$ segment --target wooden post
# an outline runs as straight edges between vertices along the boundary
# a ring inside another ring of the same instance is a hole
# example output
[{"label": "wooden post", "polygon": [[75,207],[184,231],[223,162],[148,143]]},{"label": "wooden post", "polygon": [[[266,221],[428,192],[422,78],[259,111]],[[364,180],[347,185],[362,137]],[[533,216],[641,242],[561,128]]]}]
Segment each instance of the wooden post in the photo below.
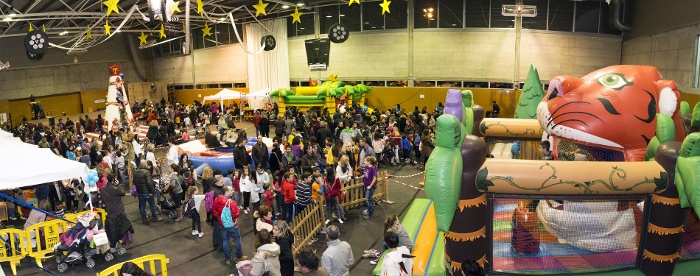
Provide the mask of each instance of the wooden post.
[{"label": "wooden post", "polygon": [[394,202],[390,200],[389,199],[389,195],[388,178],[387,176],[388,174],[386,170],[381,172],[381,177],[384,188],[384,202],[388,204],[394,204]]}]

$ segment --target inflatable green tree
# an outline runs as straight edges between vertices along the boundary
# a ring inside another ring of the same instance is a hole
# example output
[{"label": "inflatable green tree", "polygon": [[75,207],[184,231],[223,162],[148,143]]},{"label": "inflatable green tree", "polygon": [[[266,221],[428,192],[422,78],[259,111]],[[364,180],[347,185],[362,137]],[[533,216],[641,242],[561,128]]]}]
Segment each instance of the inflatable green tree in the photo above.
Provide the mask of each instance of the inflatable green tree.
[{"label": "inflatable green tree", "polygon": [[515,111],[515,118],[526,119],[536,119],[537,106],[544,96],[544,93],[537,70],[531,65],[527,77]]}]

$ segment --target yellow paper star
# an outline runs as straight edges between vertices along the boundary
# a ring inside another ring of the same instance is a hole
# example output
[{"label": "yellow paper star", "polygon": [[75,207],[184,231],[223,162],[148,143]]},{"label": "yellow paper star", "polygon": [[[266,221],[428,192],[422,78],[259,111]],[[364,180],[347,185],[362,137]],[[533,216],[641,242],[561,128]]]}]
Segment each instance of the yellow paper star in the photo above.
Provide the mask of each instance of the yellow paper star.
[{"label": "yellow paper star", "polygon": [[174,1],[171,7],[171,15],[177,12],[181,12],[179,8],[179,3],[181,2],[177,1]]},{"label": "yellow paper star", "polygon": [[110,34],[111,36],[111,32],[110,30],[111,28],[108,21],[106,21],[104,26],[105,30],[105,34],[109,36]]},{"label": "yellow paper star", "polygon": [[86,37],[87,39],[91,39],[92,38],[91,33],[91,29],[88,29],[87,32]]},{"label": "yellow paper star", "polygon": [[260,15],[261,14],[266,15],[266,13],[265,9],[268,5],[267,3],[263,3],[262,0],[259,0],[259,3],[253,6],[256,10],[256,17]]},{"label": "yellow paper star", "polygon": [[164,24],[161,24],[160,30],[158,31],[159,35],[159,38],[165,38],[167,37],[165,33]]},{"label": "yellow paper star", "polygon": [[212,28],[208,26],[208,25],[206,22],[204,28],[202,28],[203,36],[203,37],[210,36],[211,36],[211,33],[210,32]]},{"label": "yellow paper star", "polygon": [[46,25],[42,24],[42,30],[45,34],[46,31],[45,26]]},{"label": "yellow paper star", "polygon": [[360,0],[350,0],[348,6],[350,6],[353,2],[357,2],[355,3],[360,4]]},{"label": "yellow paper star", "polygon": [[391,3],[391,1],[384,0],[384,2],[379,5],[382,7],[382,14],[383,16],[386,11],[386,13],[390,13],[389,6]]},{"label": "yellow paper star", "polygon": [[295,7],[295,12],[292,14],[291,15],[293,18],[293,23],[297,22],[300,23],[301,23],[300,20],[300,16],[304,13],[302,13],[298,11],[298,7]]},{"label": "yellow paper star", "polygon": [[119,13],[118,6],[117,7],[119,0],[108,0],[103,2],[103,5],[107,6],[107,16],[111,16],[110,15],[113,10],[115,13]]},{"label": "yellow paper star", "polygon": [[203,4],[202,0],[197,0],[197,13],[201,16],[203,16]]},{"label": "yellow paper star", "polygon": [[142,34],[138,37],[140,41],[140,45],[144,45],[147,44],[147,38],[150,36],[148,35],[143,32],[140,33]]}]

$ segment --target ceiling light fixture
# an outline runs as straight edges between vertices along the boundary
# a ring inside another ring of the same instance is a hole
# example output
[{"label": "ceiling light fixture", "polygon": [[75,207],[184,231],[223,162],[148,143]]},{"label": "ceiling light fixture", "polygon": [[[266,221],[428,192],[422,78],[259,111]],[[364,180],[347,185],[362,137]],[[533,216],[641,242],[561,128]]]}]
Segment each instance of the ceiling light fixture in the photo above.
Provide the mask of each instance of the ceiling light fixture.
[{"label": "ceiling light fixture", "polygon": [[287,5],[283,5],[282,7],[283,9],[287,9],[291,6]]},{"label": "ceiling light fixture", "polygon": [[326,18],[332,18],[332,15],[326,15]]},{"label": "ceiling light fixture", "polygon": [[13,19],[9,17],[6,17],[2,20],[5,21],[10,21]]},{"label": "ceiling light fixture", "polygon": [[341,17],[342,17],[346,16],[343,14],[338,15]]},{"label": "ceiling light fixture", "polygon": [[305,3],[301,2],[298,2],[296,5],[300,7],[303,6],[305,6]]},{"label": "ceiling light fixture", "polygon": [[10,17],[14,17],[18,14],[14,13],[11,13],[7,15]]},{"label": "ceiling light fixture", "polygon": [[63,31],[58,34],[62,36],[63,36],[69,33],[67,32],[69,31]]}]

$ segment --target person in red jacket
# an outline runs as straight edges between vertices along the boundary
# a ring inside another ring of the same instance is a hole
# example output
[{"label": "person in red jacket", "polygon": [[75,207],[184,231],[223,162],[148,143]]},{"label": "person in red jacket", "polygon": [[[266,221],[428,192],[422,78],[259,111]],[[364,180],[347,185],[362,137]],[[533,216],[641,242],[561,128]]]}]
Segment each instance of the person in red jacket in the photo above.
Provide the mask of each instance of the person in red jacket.
[{"label": "person in red jacket", "polygon": [[327,175],[324,184],[326,187],[325,195],[326,201],[326,207],[325,214],[327,219],[325,223],[329,224],[332,217],[333,208],[334,210],[335,208],[337,221],[342,224],[346,219],[343,213],[343,209],[340,204],[339,197],[342,186],[340,178],[335,177],[335,172],[332,166],[328,166],[326,169]]},{"label": "person in red jacket", "polygon": [[284,197],[284,202],[286,213],[286,220],[289,224],[293,220],[294,214],[294,209],[295,203],[299,200],[297,200],[295,192],[297,183],[296,180],[291,172],[288,172],[284,174],[283,180],[282,193]]},{"label": "person in red jacket", "polygon": [[[247,256],[243,256],[242,250],[241,237],[238,225],[237,218],[240,213],[239,208],[237,208],[237,204],[234,200],[230,199],[234,192],[232,186],[223,186],[224,194],[216,197],[213,203],[212,212],[217,221],[217,222],[220,227],[222,235],[222,240],[223,248],[226,260],[226,264],[230,264],[231,262],[230,237],[233,237],[236,250],[236,255],[237,261],[247,260]],[[224,228],[221,218],[223,210],[227,205],[231,212],[231,219],[234,223],[234,226],[230,228]]]}]

